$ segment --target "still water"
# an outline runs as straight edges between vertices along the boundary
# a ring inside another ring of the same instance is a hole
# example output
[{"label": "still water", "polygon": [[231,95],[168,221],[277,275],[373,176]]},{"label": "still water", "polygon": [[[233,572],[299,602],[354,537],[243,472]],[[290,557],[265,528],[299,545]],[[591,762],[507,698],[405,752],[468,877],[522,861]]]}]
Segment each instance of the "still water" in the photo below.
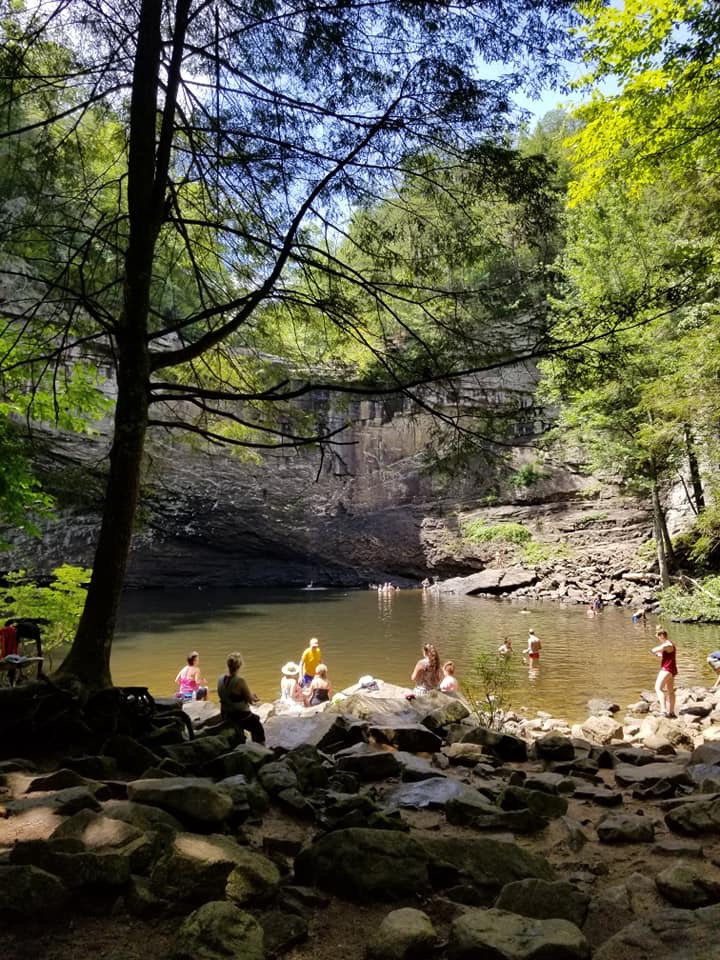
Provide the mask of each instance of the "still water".
[{"label": "still water", "polygon": [[[515,651],[510,701],[513,709],[544,710],[573,722],[587,716],[586,703],[592,696],[613,699],[623,708],[638,699],[641,690],[652,689],[660,661],[648,652],[654,644],[655,617],[644,626],[631,623],[629,609],[610,607],[591,619],[583,606],[439,596],[433,591],[405,590],[386,598],[373,591],[271,590],[194,590],[134,593],[124,598],[112,655],[112,675],[116,685],[146,685],[155,696],[169,696],[175,691],[174,678],[191,649],[199,651],[201,672],[210,680],[211,700],[228,653],[239,649],[245,658],[244,676],[264,701],[278,697],[281,666],[288,660],[298,660],[310,637],[318,636],[334,690],[345,688],[366,674],[405,686],[424,642],[434,642],[443,660],[454,659],[460,681],[467,676],[478,653],[494,653],[504,638],[511,637]],[[720,626],[667,625],[678,648],[679,685],[711,685],[715,678],[704,658],[720,646]],[[520,657],[531,626],[544,644],[538,669],[528,669]]]}]

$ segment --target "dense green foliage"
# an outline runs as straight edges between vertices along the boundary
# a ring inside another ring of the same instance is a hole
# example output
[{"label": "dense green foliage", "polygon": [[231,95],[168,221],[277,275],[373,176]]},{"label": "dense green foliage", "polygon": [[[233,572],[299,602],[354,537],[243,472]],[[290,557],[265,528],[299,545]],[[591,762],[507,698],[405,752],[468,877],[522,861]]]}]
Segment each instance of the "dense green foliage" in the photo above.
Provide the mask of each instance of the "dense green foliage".
[{"label": "dense green foliage", "polygon": [[74,636],[85,601],[91,571],[65,564],[53,571],[53,580],[47,585],[41,585],[32,581],[24,570],[9,573],[5,576],[6,586],[0,590],[0,617],[4,619],[11,618],[36,618],[48,621],[42,628],[43,648],[49,650],[70,642]]},{"label": "dense green foliage", "polygon": [[663,614],[673,621],[688,622],[720,622],[720,576],[706,577],[699,582],[687,581],[679,585],[673,585],[663,591],[660,597],[660,603]]},{"label": "dense green foliage", "polygon": [[[653,505],[658,563],[665,583],[680,559],[706,563],[711,557],[718,514],[704,509],[718,494],[718,336],[720,332],[718,249],[718,170],[717,131],[720,120],[720,90],[717,67],[720,22],[714,4],[699,0],[630,0],[621,8],[590,1],[579,6],[585,15],[584,40],[589,73],[577,86],[591,96],[575,113],[579,125],[563,145],[571,166],[560,294],[553,301],[553,357],[543,364],[543,395],[560,410],[553,436],[565,453],[581,450],[591,469],[620,482]],[[675,553],[662,510],[665,492],[678,483],[683,483],[690,506],[698,515],[697,549]]]},{"label": "dense green foliage", "polygon": [[462,524],[462,534],[465,539],[471,542],[480,543],[495,541],[502,541],[513,544],[525,544],[532,538],[532,534],[526,527],[519,523],[509,521],[496,524],[489,524],[482,519],[476,519]]}]

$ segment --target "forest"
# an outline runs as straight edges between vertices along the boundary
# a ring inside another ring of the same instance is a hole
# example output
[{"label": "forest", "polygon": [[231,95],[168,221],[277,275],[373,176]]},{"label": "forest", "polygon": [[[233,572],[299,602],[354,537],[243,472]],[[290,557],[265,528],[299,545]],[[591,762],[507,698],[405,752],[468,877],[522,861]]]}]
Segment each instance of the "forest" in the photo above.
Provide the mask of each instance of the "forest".
[{"label": "forest", "polygon": [[[658,570],[667,588],[678,570],[705,579],[702,597],[718,604],[720,391],[718,250],[720,167],[720,12],[712,0],[586,0],[487,0],[319,4],[280,0],[180,0],[1,2],[0,25],[0,522],[35,532],[54,504],[32,471],[33,427],[41,423],[80,433],[95,431],[102,416],[113,421],[102,523],[82,614],[61,672],[95,689],[110,684],[110,651],[140,494],[145,440],[151,430],[242,450],[341,446],[344,430],[321,431],[296,401],[319,388],[341,398],[402,395],[437,418],[454,449],[466,455],[492,441],[494,425],[481,410],[459,401],[463,377],[527,360],[539,366],[541,401],[556,410],[555,427],[541,443],[582,452],[588,469],[611,478],[652,505]],[[672,540],[665,523],[664,494],[681,482],[697,519],[691,532]],[[515,103],[550,90],[567,105],[538,119]],[[99,388],[109,364],[115,384],[112,396]]]}]

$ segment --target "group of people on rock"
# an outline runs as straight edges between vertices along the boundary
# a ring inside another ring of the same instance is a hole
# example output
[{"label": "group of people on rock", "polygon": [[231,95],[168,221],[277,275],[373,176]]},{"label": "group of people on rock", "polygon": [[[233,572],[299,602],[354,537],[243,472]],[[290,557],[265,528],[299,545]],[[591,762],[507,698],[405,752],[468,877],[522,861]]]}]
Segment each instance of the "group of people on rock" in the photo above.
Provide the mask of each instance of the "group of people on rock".
[{"label": "group of people on rock", "polygon": [[282,677],[280,683],[280,700],[284,702],[301,703],[309,707],[316,706],[332,699],[332,688],[328,676],[328,669],[323,660],[318,638],[311,638],[308,647],[303,651],[299,665],[289,660],[282,668]]},{"label": "group of people on rock", "polygon": [[[217,691],[223,720],[231,723],[239,731],[248,731],[254,742],[264,743],[265,739],[264,729],[259,717],[251,711],[251,706],[259,703],[259,698],[250,689],[246,680],[239,674],[244,662],[240,652],[232,652],[227,658],[227,671],[218,678]],[[184,701],[195,700],[206,701],[208,693],[208,683],[201,673],[199,665],[199,653],[193,650],[187,657],[187,663],[177,674],[175,681],[178,686],[176,697]]]},{"label": "group of people on rock", "polygon": [[[322,661],[322,654],[318,638],[311,638],[298,663],[289,661],[282,668],[280,686],[280,700],[302,703],[306,706],[314,706],[332,699],[332,688],[329,680],[327,667]],[[238,677],[234,680],[243,662],[241,654],[233,653],[227,659],[228,672],[218,680],[218,694],[222,708],[233,702],[241,702],[249,704],[258,702],[258,698],[250,692],[244,680]],[[208,681],[201,673],[199,665],[199,653],[193,650],[187,657],[187,663],[178,673],[175,679],[177,686],[176,698],[184,701],[208,699]],[[241,701],[233,700],[234,693],[242,693]]]}]

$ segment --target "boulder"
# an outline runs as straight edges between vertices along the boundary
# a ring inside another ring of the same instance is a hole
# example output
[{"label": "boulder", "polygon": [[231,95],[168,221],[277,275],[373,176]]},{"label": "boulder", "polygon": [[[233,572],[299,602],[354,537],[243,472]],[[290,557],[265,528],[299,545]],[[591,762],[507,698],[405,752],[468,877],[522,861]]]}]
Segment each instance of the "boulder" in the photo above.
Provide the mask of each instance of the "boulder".
[{"label": "boulder", "polygon": [[497,830],[518,833],[529,833],[536,832],[547,826],[547,821],[525,807],[505,811],[476,791],[463,793],[448,800],[445,812],[448,823],[461,826],[468,826],[478,830]]},{"label": "boulder", "polygon": [[225,960],[229,957],[240,957],[244,960],[265,960],[265,954],[262,929],[254,917],[226,901],[217,901],[204,904],[184,919],[178,930],[175,944],[170,955],[170,960]]},{"label": "boulder", "polygon": [[588,960],[591,948],[582,933],[574,924],[562,919],[534,919],[496,909],[480,910],[471,908],[453,921],[449,936],[448,955],[451,960],[477,960],[482,957],[504,960],[543,960],[547,957],[553,960]]},{"label": "boulder", "polygon": [[559,734],[554,733],[537,739],[533,744],[532,753],[538,758],[549,762],[568,761],[573,761],[575,758],[575,747],[570,739]]},{"label": "boulder", "polygon": [[610,814],[597,824],[596,831],[601,842],[609,844],[637,843],[650,842],[654,839],[655,826],[653,820],[648,817],[632,814]]},{"label": "boulder", "polygon": [[470,802],[481,799],[477,791],[450,778],[429,778],[421,781],[407,783],[398,787],[385,797],[385,805],[390,809],[401,808],[428,809],[445,809],[449,801],[462,797],[468,798]]},{"label": "boulder", "polygon": [[470,883],[484,904],[491,905],[503,887],[507,884],[521,879],[534,878],[550,881],[555,879],[553,868],[545,857],[511,841],[482,837],[470,838],[426,834],[419,840],[430,864],[435,885],[447,887],[464,882]]},{"label": "boulder", "polygon": [[487,752],[504,762],[525,762],[528,757],[528,749],[526,741],[511,734],[494,731],[482,726],[476,726],[463,735],[461,743],[468,743],[481,744],[487,748]]},{"label": "boulder", "polygon": [[392,911],[382,921],[379,926],[371,935],[367,943],[366,954],[367,960],[410,960],[423,958],[432,953],[437,940],[437,935],[430,919],[423,911],[408,907]]},{"label": "boulder", "polygon": [[290,764],[285,761],[275,761],[265,764],[260,770],[258,776],[261,785],[270,796],[274,796],[287,789],[298,787],[298,779],[295,771]]},{"label": "boulder", "polygon": [[276,894],[280,883],[280,875],[278,869],[270,859],[246,848],[240,847],[240,854],[233,868],[228,876],[225,891],[226,898],[237,904],[257,903],[269,900]]},{"label": "boulder", "polygon": [[[79,840],[30,840],[16,843],[10,853],[10,861],[14,864],[34,866],[57,876],[71,889],[85,888],[94,891],[124,887],[130,877],[132,857],[136,849],[132,842],[120,850],[108,849],[85,849]],[[147,843],[144,839],[139,843]]]},{"label": "boulder", "polygon": [[204,765],[229,752],[236,743],[237,735],[234,730],[227,728],[223,732],[208,736],[197,737],[192,740],[182,743],[169,745],[162,748],[163,754],[189,770],[198,770]]},{"label": "boulder", "polygon": [[643,765],[625,764],[618,764],[614,772],[617,783],[621,786],[639,786],[646,787],[664,781],[674,785],[693,785],[692,779],[688,773],[685,764],[675,763],[657,762]]},{"label": "boulder", "polygon": [[642,957],[672,960],[708,960],[717,955],[717,939],[720,926],[720,906],[715,905],[693,911],[669,908],[630,923],[603,943],[593,954],[593,960],[638,960]]},{"label": "boulder", "polygon": [[[289,751],[306,744],[321,750],[336,749],[346,745],[350,725],[345,718],[338,717],[336,712],[329,708],[321,713],[310,713],[296,717],[282,716],[269,718],[265,724],[266,745],[270,748],[278,748]],[[338,712],[351,712],[344,709],[340,711],[340,705],[344,708],[347,700],[338,705]]]},{"label": "boulder", "polygon": [[442,741],[440,737],[421,724],[399,723],[387,723],[382,725],[376,724],[370,724],[368,733],[377,743],[391,745],[402,751],[413,753],[436,753],[442,745]]},{"label": "boulder", "polygon": [[337,752],[335,757],[339,770],[356,773],[364,781],[382,780],[397,776],[401,770],[401,765],[393,752],[374,748],[367,743],[359,743],[354,746]]},{"label": "boulder", "polygon": [[567,881],[556,881],[552,882],[536,878],[528,878],[507,884],[503,888],[494,905],[496,908],[529,917],[541,919],[566,919],[581,929],[586,917],[590,896]]},{"label": "boulder", "polygon": [[620,709],[619,705],[613,701],[600,698],[595,698],[588,701],[587,705],[590,715],[599,715],[608,713],[613,714],[617,713]]},{"label": "boulder", "polygon": [[[226,897],[227,880],[236,866],[248,865],[249,875],[257,867],[256,873],[262,876],[264,865],[253,859],[260,856],[242,847],[229,837],[217,835],[204,836],[188,833],[181,833],[176,836],[154,866],[150,876],[151,888],[155,896],[185,904],[198,904]],[[267,860],[267,876],[276,876],[278,870]],[[242,881],[238,877],[238,891]]]},{"label": "boulder", "polygon": [[404,751],[396,751],[395,756],[401,768],[401,779],[406,782],[413,782],[425,780],[431,778],[443,778],[447,776],[443,771],[425,759]]},{"label": "boulder", "polygon": [[226,820],[233,807],[233,801],[227,793],[208,779],[187,777],[171,777],[173,778],[137,780],[128,785],[128,800],[159,807],[178,817],[181,821],[210,826],[221,824]]},{"label": "boulder", "polygon": [[295,877],[299,883],[313,885],[351,900],[385,902],[425,895],[431,891],[428,859],[425,849],[413,838],[402,832],[355,828],[334,831],[322,836],[300,852],[295,861]]},{"label": "boulder", "polygon": [[623,726],[612,717],[605,715],[593,715],[572,729],[574,733],[595,743],[605,745],[617,740],[623,740]]},{"label": "boulder", "polygon": [[720,869],[704,863],[691,863],[681,860],[672,864],[658,874],[655,879],[658,891],[676,907],[695,909],[720,902]]},{"label": "boulder", "polygon": [[518,786],[507,786],[501,792],[497,801],[499,807],[505,811],[522,810],[526,809],[539,818],[546,820],[557,818],[563,816],[567,813],[568,805],[567,799],[562,796],[541,791],[528,789]]},{"label": "boulder", "polygon": [[163,809],[146,804],[133,802],[126,800],[111,800],[102,804],[101,812],[104,816],[130,824],[145,832],[151,831],[156,832],[165,839],[182,830],[182,825],[178,819]]},{"label": "boulder", "polygon": [[63,910],[72,898],[69,889],[58,876],[32,865],[11,865],[2,863],[0,867],[0,899],[3,915],[14,918],[25,918],[32,923],[40,915],[49,915]]},{"label": "boulder", "polygon": [[676,832],[692,836],[706,834],[720,834],[720,794],[716,794],[679,804],[665,814],[665,822],[670,829]]}]

